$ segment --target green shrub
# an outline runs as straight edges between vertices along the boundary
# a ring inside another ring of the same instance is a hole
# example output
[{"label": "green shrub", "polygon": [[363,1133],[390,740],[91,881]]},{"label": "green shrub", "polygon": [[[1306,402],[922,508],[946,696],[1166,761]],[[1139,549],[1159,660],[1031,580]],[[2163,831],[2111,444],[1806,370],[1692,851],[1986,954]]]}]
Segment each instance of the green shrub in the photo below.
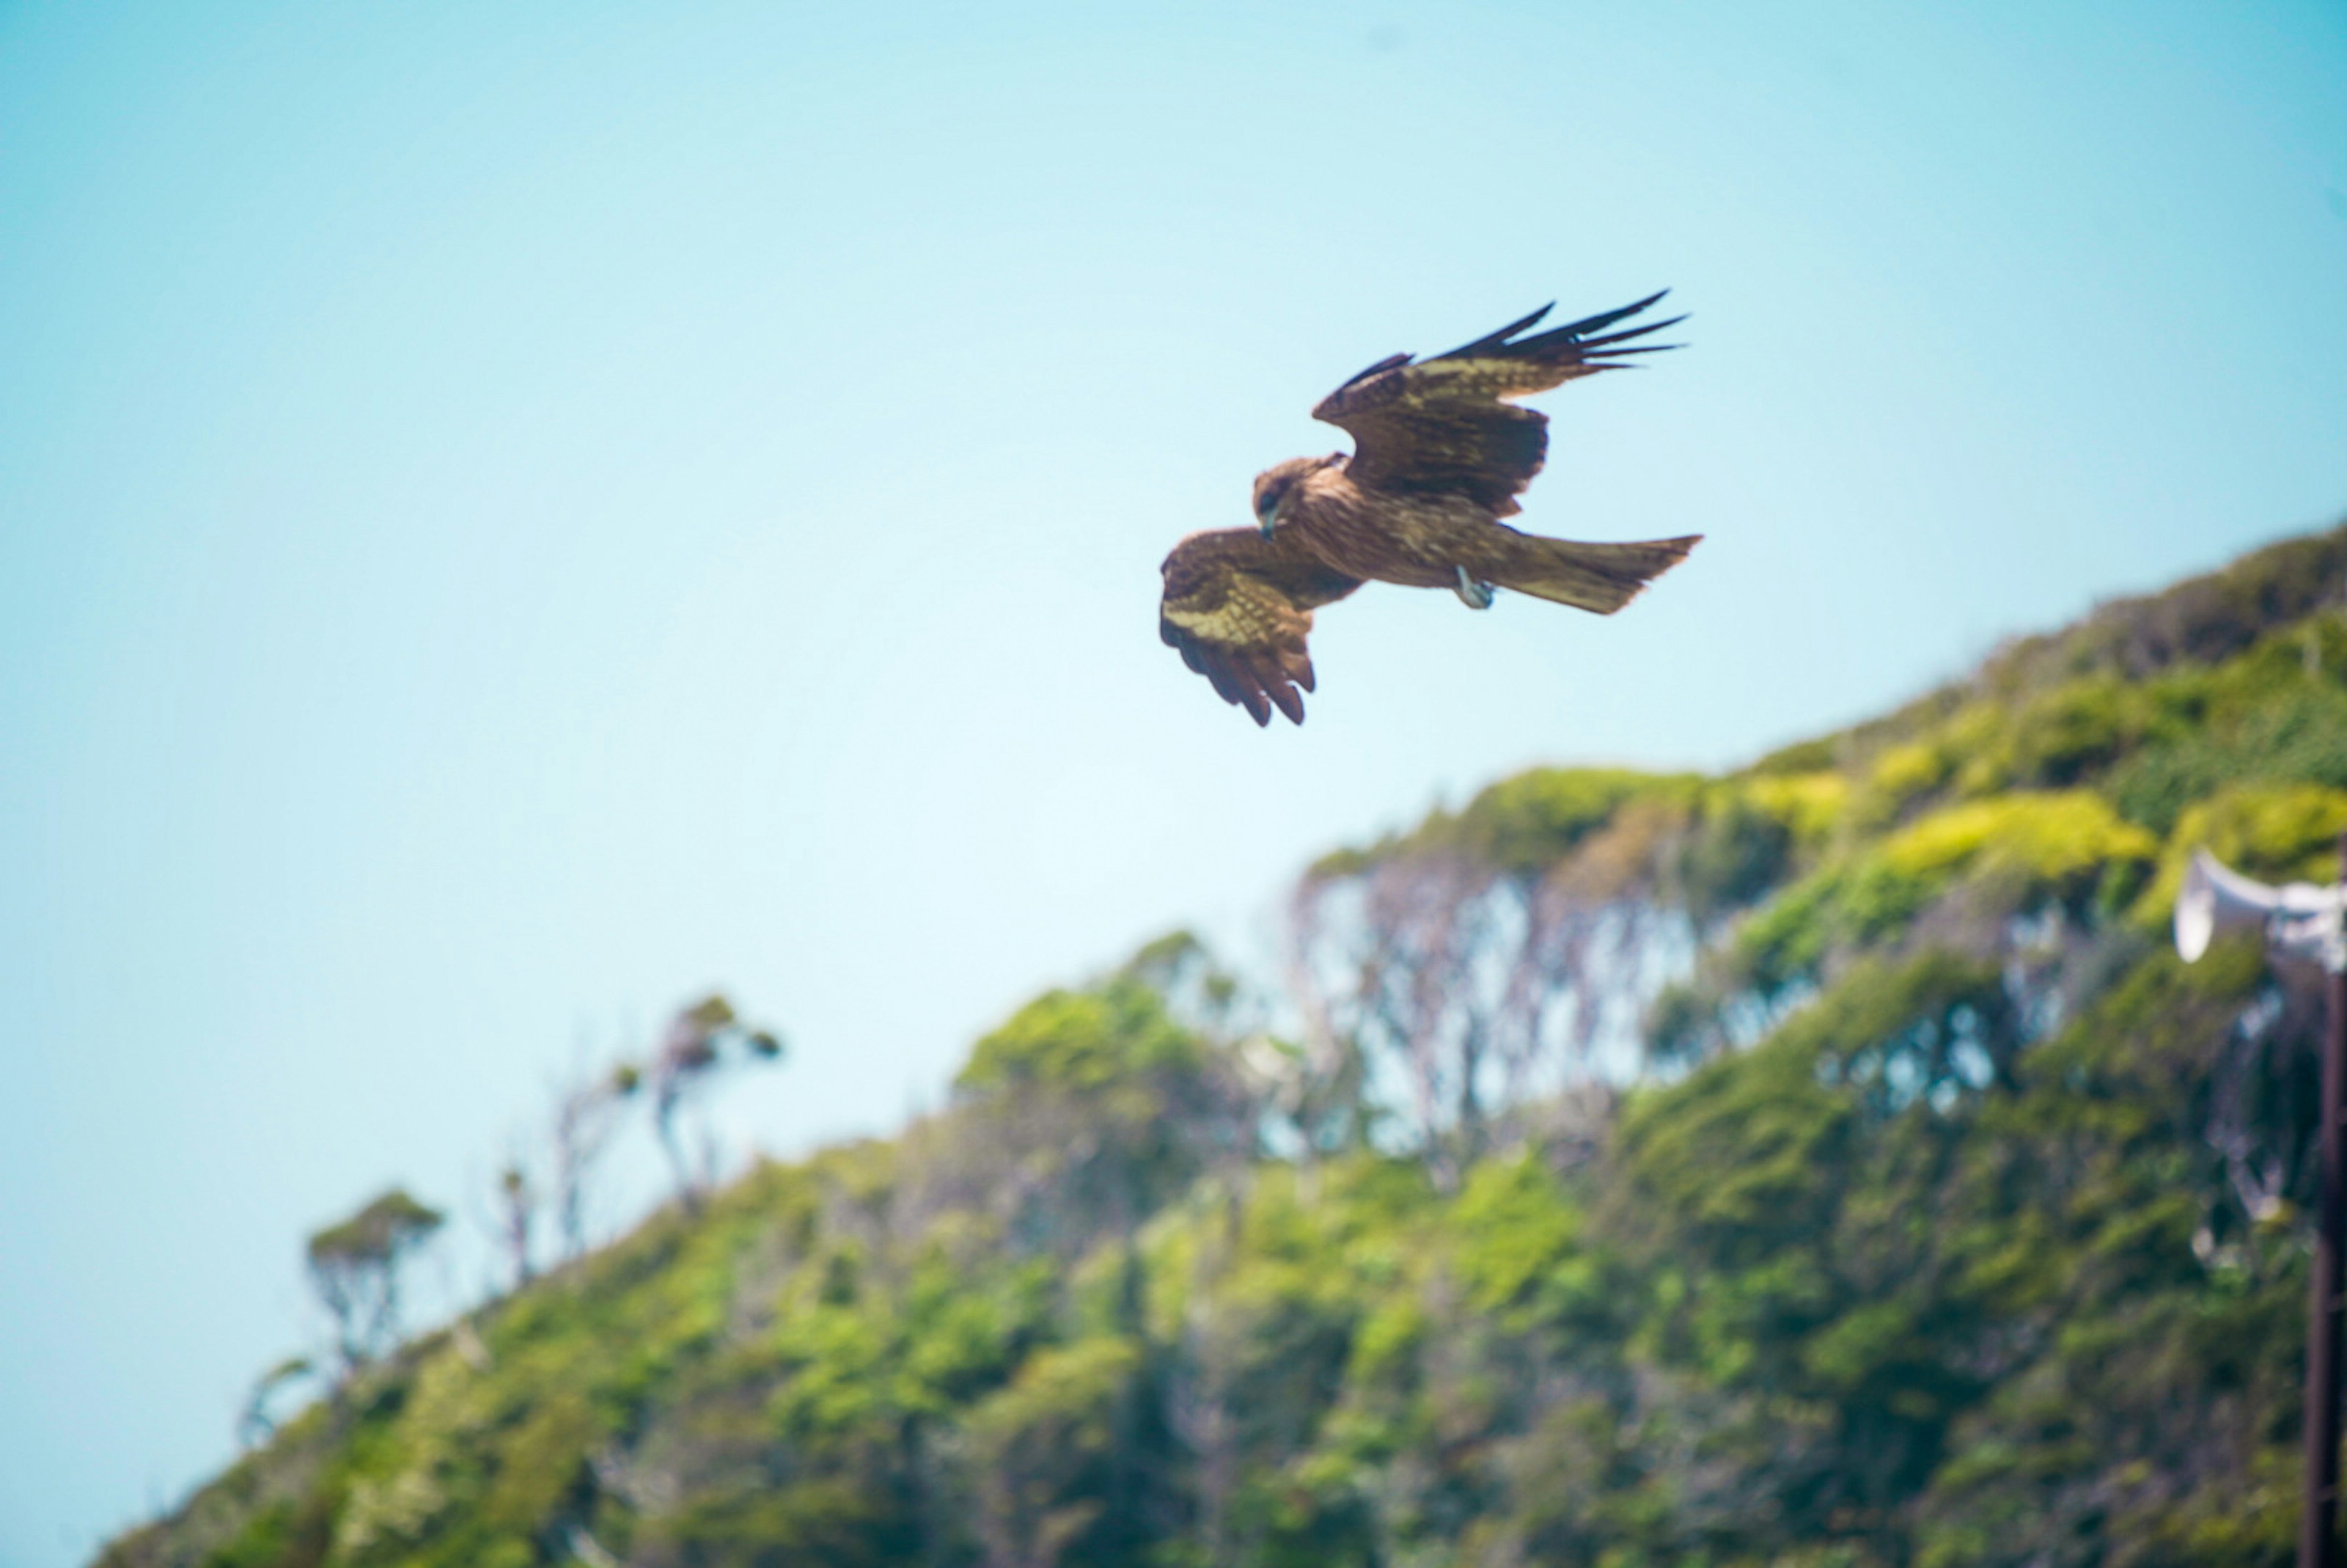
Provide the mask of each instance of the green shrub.
[{"label": "green shrub", "polygon": [[1946,807],[1801,880],[1757,914],[1736,938],[1737,974],[1765,992],[1816,973],[1829,952],[1871,943],[1894,931],[1964,881],[1986,886],[2015,910],[2051,897],[2084,903],[2111,866],[2147,863],[2159,847],[2147,832],[2120,819],[2102,797],[2085,791],[2003,795]]},{"label": "green shrub", "polygon": [[977,1043],[955,1086],[964,1091],[1054,1090],[1085,1093],[1143,1088],[1153,1074],[1194,1071],[1204,1061],[1196,1040],[1168,1018],[1157,992],[1136,980],[1119,980],[1090,991],[1054,990],[1030,1002]]},{"label": "green shrub", "polygon": [[2126,816],[2164,834],[2171,831],[2192,804],[2234,784],[2304,784],[2347,789],[2347,691],[2300,682],[2227,714],[2223,723],[2188,731],[2166,743],[2147,749],[2115,771],[2106,786]]},{"label": "green shrub", "polygon": [[2228,789],[2184,812],[2163,854],[2157,874],[2135,905],[2134,917],[2147,927],[2164,924],[2169,917],[2192,852],[2203,847],[2229,867],[2266,882],[2335,880],[2340,871],[2337,849],[2340,833],[2347,830],[2347,790],[2311,785],[2247,785]]}]

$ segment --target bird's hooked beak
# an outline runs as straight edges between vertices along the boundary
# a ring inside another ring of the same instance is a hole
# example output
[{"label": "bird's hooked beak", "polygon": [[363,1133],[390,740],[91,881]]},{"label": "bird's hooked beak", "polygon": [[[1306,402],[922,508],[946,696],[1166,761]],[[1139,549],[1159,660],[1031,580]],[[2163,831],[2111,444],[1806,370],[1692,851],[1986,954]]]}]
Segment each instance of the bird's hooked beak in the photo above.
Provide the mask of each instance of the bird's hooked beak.
[{"label": "bird's hooked beak", "polygon": [[1259,509],[1257,514],[1260,534],[1267,540],[1274,537],[1276,528],[1286,497],[1284,493],[1271,499],[1270,504]]}]

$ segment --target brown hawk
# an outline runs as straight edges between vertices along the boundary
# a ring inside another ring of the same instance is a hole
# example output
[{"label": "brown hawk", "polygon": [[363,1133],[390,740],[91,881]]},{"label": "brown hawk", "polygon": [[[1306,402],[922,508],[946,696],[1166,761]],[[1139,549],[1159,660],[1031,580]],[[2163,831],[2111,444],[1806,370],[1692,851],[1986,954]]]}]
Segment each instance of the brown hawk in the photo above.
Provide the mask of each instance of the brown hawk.
[{"label": "brown hawk", "polygon": [[1253,489],[1257,528],[1200,532],[1182,540],[1163,562],[1160,635],[1226,700],[1266,725],[1275,706],[1299,725],[1315,679],[1306,643],[1314,610],[1373,580],[1422,588],[1450,587],[1473,609],[1488,608],[1499,586],[1601,614],[1611,614],[1686,555],[1701,536],[1629,543],[1586,543],[1528,535],[1502,523],[1545,460],[1546,417],[1507,400],[1624,364],[1624,357],[1678,345],[1633,343],[1684,317],[1605,332],[1658,302],[1660,294],[1526,337],[1552,306],[1457,349],[1421,362],[1399,354],[1369,365],[1320,402],[1313,415],[1352,435],[1355,452],[1286,461],[1258,475]]}]

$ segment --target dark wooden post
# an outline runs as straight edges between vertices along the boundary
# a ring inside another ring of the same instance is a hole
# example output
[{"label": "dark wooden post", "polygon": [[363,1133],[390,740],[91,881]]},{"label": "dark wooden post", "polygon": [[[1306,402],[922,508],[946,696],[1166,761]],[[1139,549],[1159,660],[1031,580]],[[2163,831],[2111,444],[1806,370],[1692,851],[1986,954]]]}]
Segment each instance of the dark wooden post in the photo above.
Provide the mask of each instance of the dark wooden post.
[{"label": "dark wooden post", "polygon": [[[2320,1139],[2320,1225],[2311,1291],[2305,1394],[2305,1485],[2298,1561],[2301,1568],[2339,1568],[2336,1529],[2340,1466],[2341,1407],[2342,1248],[2347,1246],[2347,1170],[2342,1161],[2342,1118],[2347,1116],[2347,969],[2342,969],[2336,938],[2326,948],[2328,1018],[2321,1070]],[[2341,840],[2341,881],[2347,888],[2347,834]]]}]

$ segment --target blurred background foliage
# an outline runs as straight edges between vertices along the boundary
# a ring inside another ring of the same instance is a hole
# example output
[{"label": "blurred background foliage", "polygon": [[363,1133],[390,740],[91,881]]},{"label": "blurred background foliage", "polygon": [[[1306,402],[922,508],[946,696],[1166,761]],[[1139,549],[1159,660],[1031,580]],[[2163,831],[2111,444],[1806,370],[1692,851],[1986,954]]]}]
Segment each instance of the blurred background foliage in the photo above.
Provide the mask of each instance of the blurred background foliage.
[{"label": "blurred background foliage", "polygon": [[[2292,1543],[2319,982],[2238,942],[2186,968],[2164,933],[2184,856],[2201,844],[2261,877],[2328,876],[2347,810],[2347,528],[2283,543],[2154,598],[2114,603],[1888,715],[1719,776],[1535,769],[1378,844],[1323,857],[1297,883],[1284,1002],[1257,994],[1187,937],[1154,943],[1117,973],[1037,998],[974,1046],[949,1104],[890,1139],[839,1146],[706,1191],[679,1164],[679,1199],[617,1244],[571,1258],[436,1331],[364,1362],[170,1517],[115,1542],[109,1568],[168,1564],[1100,1565],[1696,1564],[2281,1563]],[[681,1071],[725,1030],[766,1041],[706,1008],[682,1015],[667,1052]]]}]

